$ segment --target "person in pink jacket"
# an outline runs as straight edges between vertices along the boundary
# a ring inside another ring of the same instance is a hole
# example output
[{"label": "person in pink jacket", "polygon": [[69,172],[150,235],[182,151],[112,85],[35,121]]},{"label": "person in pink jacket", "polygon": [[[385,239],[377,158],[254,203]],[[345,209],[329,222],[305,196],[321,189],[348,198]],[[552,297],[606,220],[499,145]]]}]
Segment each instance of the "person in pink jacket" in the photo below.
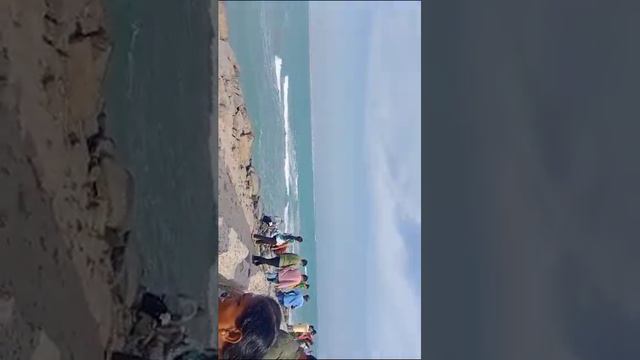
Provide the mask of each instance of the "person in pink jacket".
[{"label": "person in pink jacket", "polygon": [[282,269],[274,276],[268,277],[268,280],[277,283],[276,289],[289,289],[293,288],[297,285],[308,280],[308,275],[302,274],[300,270],[296,268],[287,267]]}]

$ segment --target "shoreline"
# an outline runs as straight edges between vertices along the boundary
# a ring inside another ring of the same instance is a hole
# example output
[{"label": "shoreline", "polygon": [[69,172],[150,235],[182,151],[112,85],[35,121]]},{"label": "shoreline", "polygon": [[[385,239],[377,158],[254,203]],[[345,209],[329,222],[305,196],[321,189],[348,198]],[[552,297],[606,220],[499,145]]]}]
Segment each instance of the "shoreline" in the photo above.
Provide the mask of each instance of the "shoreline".
[{"label": "shoreline", "polygon": [[56,7],[45,0],[27,3],[13,0],[0,13],[0,112],[2,116],[0,135],[0,182],[3,194],[0,204],[0,239],[3,243],[0,255],[0,337],[9,340],[0,344],[0,358],[59,359],[101,359],[109,356],[111,350],[122,345],[128,324],[128,305],[135,294],[139,273],[135,254],[127,242],[134,187],[132,175],[118,162],[114,144],[104,138],[105,125],[103,83],[112,46],[107,34],[103,4],[100,0],[83,1],[72,0]]},{"label": "shoreline", "polygon": [[[251,255],[274,256],[273,252],[266,250],[255,243],[252,238],[253,231],[259,227],[263,209],[260,198],[260,176],[252,165],[252,148],[254,136],[252,130],[252,123],[247,111],[240,83],[240,74],[241,70],[229,41],[226,13],[223,1],[219,1],[219,89],[218,93],[219,159],[219,171],[218,175],[219,189],[219,276],[221,284],[230,282],[246,291],[271,297],[277,301],[275,284],[266,280],[266,273],[269,269],[266,265],[254,266],[251,261]],[[286,325],[290,322],[291,311],[282,307],[283,315],[281,329],[286,331]],[[246,221],[239,221],[240,208],[244,214]]]},{"label": "shoreline", "polygon": [[218,44],[218,152],[219,156],[218,171],[219,216],[218,221],[219,230],[218,273],[227,280],[232,280],[245,290],[260,294],[275,296],[274,288],[266,279],[263,268],[254,266],[251,262],[251,254],[260,254],[260,249],[253,243],[252,234],[258,223],[261,214],[260,195],[260,178],[252,164],[252,148],[254,137],[251,121],[249,117],[240,84],[240,69],[229,41],[227,22],[224,2],[218,2],[219,35]]}]

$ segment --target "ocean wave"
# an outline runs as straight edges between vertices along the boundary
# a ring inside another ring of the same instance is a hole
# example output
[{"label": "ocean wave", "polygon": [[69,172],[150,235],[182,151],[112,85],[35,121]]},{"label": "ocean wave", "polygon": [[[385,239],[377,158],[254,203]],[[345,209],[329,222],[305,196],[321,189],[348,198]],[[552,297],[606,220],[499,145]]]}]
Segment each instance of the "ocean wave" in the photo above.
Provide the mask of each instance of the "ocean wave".
[{"label": "ocean wave", "polygon": [[290,195],[291,179],[291,148],[290,144],[291,140],[291,135],[289,119],[288,94],[289,81],[289,77],[285,75],[283,86],[283,118],[285,138],[284,141],[285,148],[284,159],[284,171],[286,191],[287,197],[291,196]]},{"label": "ocean wave", "polygon": [[291,203],[287,202],[284,209],[283,220],[283,230],[286,234],[292,231],[291,226],[290,216],[289,209],[290,204]]},{"label": "ocean wave", "polygon": [[275,70],[276,78],[276,84],[279,98],[281,105],[283,100],[282,97],[282,91],[281,76],[282,62],[282,58],[276,55],[274,61]]},{"label": "ocean wave", "polygon": [[140,26],[137,22],[131,23],[132,33],[131,40],[127,51],[127,55],[128,75],[128,81],[126,95],[127,99],[131,100],[132,98],[134,79],[134,54],[136,43],[137,38],[140,31]]}]

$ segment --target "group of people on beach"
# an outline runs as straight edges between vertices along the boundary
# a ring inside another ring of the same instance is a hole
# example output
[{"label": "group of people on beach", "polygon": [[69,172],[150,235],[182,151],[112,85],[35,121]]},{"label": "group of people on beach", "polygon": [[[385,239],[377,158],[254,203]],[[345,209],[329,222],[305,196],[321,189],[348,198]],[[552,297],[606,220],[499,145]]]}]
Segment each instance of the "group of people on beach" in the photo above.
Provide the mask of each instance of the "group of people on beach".
[{"label": "group of people on beach", "polygon": [[268,265],[278,270],[267,272],[267,280],[276,284],[276,296],[280,304],[288,309],[296,309],[302,307],[311,297],[307,294],[303,294],[301,290],[309,289],[308,275],[302,273],[300,267],[307,266],[307,260],[302,258],[297,254],[288,251],[288,246],[296,242],[300,243],[303,241],[303,237],[286,233],[282,233],[277,231],[276,223],[272,216],[263,216],[261,223],[267,225],[267,228],[271,230],[271,236],[260,234],[252,235],[257,245],[266,246],[275,256],[271,258],[267,258],[260,256],[253,256],[252,260],[254,265]]},{"label": "group of people on beach", "polygon": [[[253,265],[268,265],[276,270],[267,273],[267,280],[274,283],[276,288],[276,299],[268,296],[244,292],[234,289],[221,293],[219,300],[218,347],[221,359],[316,359],[311,353],[312,338],[317,332],[312,324],[283,325],[283,309],[298,309],[309,300],[309,295],[302,294],[302,289],[309,289],[308,276],[299,269],[309,263],[297,254],[287,251],[290,244],[303,241],[302,237],[278,232],[274,234],[254,234],[253,237],[257,245],[265,246],[274,253],[274,257],[252,256]],[[262,224],[268,224],[267,228],[274,229],[271,217],[263,217]]]}]

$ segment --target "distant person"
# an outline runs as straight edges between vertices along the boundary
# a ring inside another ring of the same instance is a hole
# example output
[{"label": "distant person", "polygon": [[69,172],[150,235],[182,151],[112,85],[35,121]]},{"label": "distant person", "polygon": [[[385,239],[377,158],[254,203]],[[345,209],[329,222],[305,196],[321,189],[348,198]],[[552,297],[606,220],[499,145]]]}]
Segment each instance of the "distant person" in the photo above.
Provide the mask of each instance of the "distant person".
[{"label": "distant person", "polygon": [[308,281],[308,275],[302,274],[299,269],[291,267],[287,267],[280,270],[276,273],[270,276],[268,276],[268,280],[277,284],[276,288],[281,290],[288,289],[292,289],[302,283]]},{"label": "distant person", "polygon": [[263,264],[279,268],[292,267],[307,266],[307,259],[302,259],[299,255],[292,253],[284,253],[284,254],[271,258],[265,258],[261,256],[252,256],[254,266],[255,265],[261,265]]},{"label": "distant person", "polygon": [[277,246],[285,244],[290,244],[296,242],[302,242],[304,238],[300,236],[296,236],[286,233],[279,233],[275,235],[270,237],[258,234],[254,234],[253,237],[258,245],[259,244],[264,245]]},{"label": "distant person", "polygon": [[288,252],[288,248],[289,244],[287,243],[279,245],[271,246],[271,251],[272,251],[277,255],[281,255]]},{"label": "distant person", "polygon": [[303,295],[299,288],[294,290],[285,292],[278,292],[276,295],[279,301],[284,307],[292,309],[296,309],[302,307],[305,302],[309,301],[309,295]]},{"label": "distant person", "polygon": [[293,287],[293,289],[309,289],[310,287],[310,285],[306,282],[304,281]]},{"label": "distant person", "polygon": [[290,333],[293,333],[298,335],[301,334],[305,333],[314,332],[315,330],[314,326],[306,323],[297,323],[299,324],[291,325],[287,325],[287,327]]},{"label": "distant person", "polygon": [[262,222],[269,226],[272,226],[276,224],[276,222],[273,218],[272,216],[264,215],[263,216],[261,219]]},{"label": "distant person", "polygon": [[222,293],[218,301],[218,348],[221,359],[261,359],[276,340],[278,330],[282,320],[282,315],[279,306],[275,300],[269,297],[250,293],[244,293],[237,291],[231,291]]},{"label": "distant person", "polygon": [[307,340],[312,342],[313,340],[313,335],[311,332],[308,332],[298,335],[296,339],[302,341],[307,341]]}]

